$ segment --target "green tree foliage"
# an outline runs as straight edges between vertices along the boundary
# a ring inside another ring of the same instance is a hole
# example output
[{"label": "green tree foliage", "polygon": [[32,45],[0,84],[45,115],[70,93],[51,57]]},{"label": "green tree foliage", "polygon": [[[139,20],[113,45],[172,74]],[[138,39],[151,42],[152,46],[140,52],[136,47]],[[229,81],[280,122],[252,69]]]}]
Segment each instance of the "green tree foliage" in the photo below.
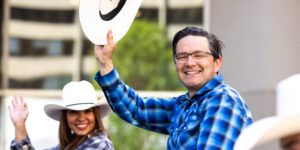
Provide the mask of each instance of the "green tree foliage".
[{"label": "green tree foliage", "polygon": [[175,67],[173,61],[172,51],[164,29],[160,28],[156,22],[151,22],[143,20],[135,20],[124,38],[118,42],[115,54],[113,57],[115,67],[117,68],[120,75],[123,81],[132,87],[137,90],[180,90],[181,87],[177,79],[175,71]]},{"label": "green tree foliage", "polygon": [[111,136],[111,139],[116,150],[161,150],[166,149],[167,137],[168,136],[164,135],[145,130],[134,126],[124,121],[119,118],[114,114],[111,114],[109,118],[109,122],[108,129]]}]

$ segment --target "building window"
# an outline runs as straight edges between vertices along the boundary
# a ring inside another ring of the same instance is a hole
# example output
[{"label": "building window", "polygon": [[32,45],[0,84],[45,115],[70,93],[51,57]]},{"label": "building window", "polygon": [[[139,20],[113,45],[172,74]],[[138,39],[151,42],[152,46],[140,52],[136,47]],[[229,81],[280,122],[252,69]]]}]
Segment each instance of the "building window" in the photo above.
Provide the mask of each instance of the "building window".
[{"label": "building window", "polygon": [[177,24],[175,23],[182,24],[203,24],[203,8],[201,7],[197,7],[195,8],[189,8],[175,9],[169,8],[167,12],[167,23],[170,24]]},{"label": "building window", "polygon": [[72,79],[71,75],[59,75],[55,76],[49,76],[42,78],[36,78],[28,80],[22,80],[10,79],[9,84],[9,88],[14,88],[31,89],[62,89],[64,85],[72,80]]},{"label": "building window", "polygon": [[89,41],[90,40],[84,39],[83,41],[82,54],[83,56],[94,55],[94,44]]},{"label": "building window", "polygon": [[72,80],[72,79],[71,75],[68,76],[66,75],[62,76],[49,76],[43,79],[42,86],[41,88],[44,89],[63,89],[63,86]]},{"label": "building window", "polygon": [[153,21],[158,21],[158,9],[156,8],[141,8],[139,11],[138,16],[139,14],[139,18],[144,19],[150,20]]},{"label": "building window", "polygon": [[13,56],[65,56],[72,55],[73,44],[72,40],[68,40],[64,41],[60,40],[35,40],[16,38],[10,38],[9,43],[10,51],[10,55]]},{"label": "building window", "polygon": [[11,18],[17,20],[35,21],[39,22],[43,22],[62,23],[73,23],[74,21],[75,10],[45,10],[33,9],[29,9],[19,8],[13,7],[11,10]]},{"label": "building window", "polygon": [[10,50],[10,54],[16,54],[20,53],[21,49],[20,44],[20,40],[19,40],[15,38],[10,38],[9,43]]}]

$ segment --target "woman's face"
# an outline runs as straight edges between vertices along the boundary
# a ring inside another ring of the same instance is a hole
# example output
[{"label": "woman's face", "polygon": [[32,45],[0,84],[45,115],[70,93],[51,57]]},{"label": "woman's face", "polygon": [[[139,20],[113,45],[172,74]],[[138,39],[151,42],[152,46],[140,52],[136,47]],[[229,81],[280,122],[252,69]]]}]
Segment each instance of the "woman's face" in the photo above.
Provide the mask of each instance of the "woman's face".
[{"label": "woman's face", "polygon": [[95,116],[92,108],[86,110],[80,111],[67,110],[67,122],[70,129],[76,134],[80,136],[83,136],[88,134],[92,131],[94,130],[95,126]]}]

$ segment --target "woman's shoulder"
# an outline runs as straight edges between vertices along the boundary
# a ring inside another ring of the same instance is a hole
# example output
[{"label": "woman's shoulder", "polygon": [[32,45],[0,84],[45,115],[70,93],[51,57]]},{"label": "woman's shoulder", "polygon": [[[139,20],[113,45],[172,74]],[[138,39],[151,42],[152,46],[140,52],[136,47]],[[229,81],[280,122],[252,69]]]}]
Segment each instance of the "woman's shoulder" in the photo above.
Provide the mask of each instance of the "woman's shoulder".
[{"label": "woman's shoulder", "polygon": [[83,143],[84,150],[85,149],[91,149],[108,150],[114,150],[113,145],[110,139],[109,139],[107,134],[105,133],[97,133],[95,134],[91,137],[86,140],[87,141]]}]

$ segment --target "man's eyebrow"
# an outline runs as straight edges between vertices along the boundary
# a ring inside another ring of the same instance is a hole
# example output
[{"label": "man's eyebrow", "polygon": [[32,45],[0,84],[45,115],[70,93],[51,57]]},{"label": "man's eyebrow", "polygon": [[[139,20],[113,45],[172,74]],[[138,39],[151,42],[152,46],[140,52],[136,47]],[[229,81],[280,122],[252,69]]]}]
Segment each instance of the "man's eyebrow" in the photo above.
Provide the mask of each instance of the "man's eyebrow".
[{"label": "man's eyebrow", "polygon": [[[199,52],[206,53],[211,51],[200,50],[196,50],[190,53]],[[182,53],[189,53],[187,52],[179,52]]]}]

